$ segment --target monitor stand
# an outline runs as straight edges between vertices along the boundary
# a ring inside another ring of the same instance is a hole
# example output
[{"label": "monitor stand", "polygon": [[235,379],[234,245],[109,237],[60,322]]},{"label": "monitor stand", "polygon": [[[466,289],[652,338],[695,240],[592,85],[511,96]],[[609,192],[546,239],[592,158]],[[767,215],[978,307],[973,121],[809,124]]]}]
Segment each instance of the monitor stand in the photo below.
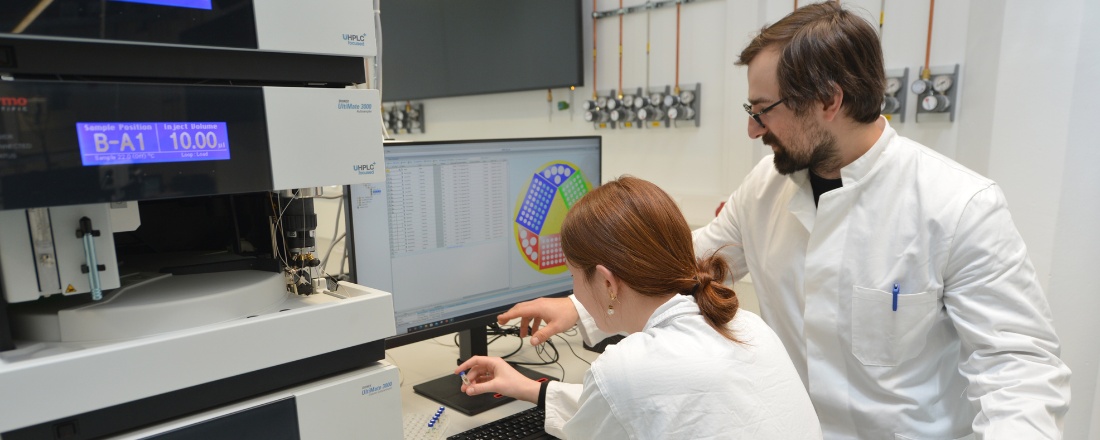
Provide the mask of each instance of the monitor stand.
[{"label": "monitor stand", "polygon": [[[461,378],[453,373],[443,377],[425,382],[414,386],[414,391],[419,394],[460,412],[468,416],[472,416],[515,400],[514,398],[488,393],[470,397],[461,391]],[[488,355],[488,337],[485,325],[471,329],[463,330],[459,332],[460,363],[476,355]],[[559,379],[518,365],[512,365],[517,371],[534,380],[546,379],[553,380]]]}]

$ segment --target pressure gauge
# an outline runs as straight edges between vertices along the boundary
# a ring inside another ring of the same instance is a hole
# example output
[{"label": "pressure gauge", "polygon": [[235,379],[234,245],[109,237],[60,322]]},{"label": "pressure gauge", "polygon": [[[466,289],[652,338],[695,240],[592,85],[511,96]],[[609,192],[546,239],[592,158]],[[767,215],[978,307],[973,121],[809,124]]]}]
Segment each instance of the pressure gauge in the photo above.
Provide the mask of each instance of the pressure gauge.
[{"label": "pressure gauge", "polygon": [[600,108],[606,108],[608,100],[607,97],[599,97],[596,102],[597,102],[597,106]]},{"label": "pressure gauge", "polygon": [[615,98],[608,98],[606,104],[606,108],[609,110],[613,110],[618,109],[621,105],[621,101]]},{"label": "pressure gauge", "polygon": [[937,92],[942,93],[946,92],[953,84],[953,80],[951,76],[947,75],[940,75],[933,78],[932,85],[932,89]]},{"label": "pressure gauge", "polygon": [[404,128],[405,127],[405,123],[404,121],[399,119],[394,123],[395,128],[399,130]]},{"label": "pressure gauge", "polygon": [[676,105],[680,103],[680,96],[673,94],[668,94],[670,95],[665,95],[663,99],[663,103],[665,107],[671,107]]},{"label": "pressure gauge", "polygon": [[596,101],[592,100],[587,100],[582,103],[582,109],[586,111],[590,111],[595,110],[599,107]]},{"label": "pressure gauge", "polygon": [[650,104],[655,106],[660,105],[663,99],[663,94],[659,93],[652,93],[649,98]]},{"label": "pressure gauge", "polygon": [[900,102],[897,97],[891,96],[885,96],[882,104],[881,111],[882,114],[891,114],[898,113],[900,106]]},{"label": "pressure gauge", "polygon": [[885,95],[894,95],[900,89],[901,85],[901,80],[896,77],[887,77],[885,84]]},{"label": "pressure gauge", "polygon": [[408,111],[408,117],[413,120],[415,120],[419,118],[420,114],[419,110],[415,109],[417,108],[413,108]]},{"label": "pressure gauge", "polygon": [[633,103],[634,109],[640,109],[649,105],[650,101],[648,97],[643,96],[639,96],[634,99]]},{"label": "pressure gauge", "polygon": [[657,110],[651,106],[647,106],[642,108],[637,111],[637,116],[639,120],[648,121],[653,121],[659,119],[659,115]]},{"label": "pressure gauge", "polygon": [[617,122],[624,122],[633,120],[634,115],[633,111],[626,108],[620,108],[622,109],[617,109],[610,112],[610,120]]},{"label": "pressure gauge", "polygon": [[931,86],[928,80],[918,79],[911,84],[911,91],[915,94],[919,95],[923,94],[928,91]]},{"label": "pressure gauge", "polygon": [[584,117],[585,121],[590,122],[598,123],[599,122],[608,122],[608,115],[606,112],[593,110],[585,113]]},{"label": "pressure gauge", "polygon": [[681,102],[685,104],[690,104],[695,100],[695,95],[693,91],[685,90],[680,93],[679,97]]},{"label": "pressure gauge", "polygon": [[692,108],[681,105],[677,105],[670,108],[667,113],[669,119],[676,120],[689,120],[694,118],[695,114],[694,110]]},{"label": "pressure gauge", "polygon": [[633,107],[634,99],[635,101],[635,96],[631,95],[625,95],[622,100],[622,103],[624,107],[629,108]]},{"label": "pressure gauge", "polygon": [[944,112],[950,105],[950,101],[947,96],[940,94],[932,94],[922,98],[921,105],[924,110],[930,112]]}]

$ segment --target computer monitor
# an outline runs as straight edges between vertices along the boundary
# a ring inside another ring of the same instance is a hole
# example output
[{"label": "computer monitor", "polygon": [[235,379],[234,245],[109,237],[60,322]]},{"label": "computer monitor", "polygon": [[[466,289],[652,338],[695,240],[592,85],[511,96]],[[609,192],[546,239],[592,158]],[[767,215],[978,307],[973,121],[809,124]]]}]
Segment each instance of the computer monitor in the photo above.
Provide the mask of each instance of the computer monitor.
[{"label": "computer monitor", "polygon": [[[560,227],[566,213],[583,195],[601,183],[601,140],[599,136],[547,138],[418,142],[387,142],[384,146],[385,171],[387,182],[346,187],[347,238],[353,282],[393,293],[397,335],[387,340],[387,349],[450,333],[460,332],[460,361],[487,353],[486,326],[514,304],[541,297],[564,296],[571,293],[572,284],[560,246]],[[416,391],[470,415],[511,400],[482,395],[472,399],[459,391],[460,379],[451,373],[436,381],[415,386]],[[544,376],[527,369],[528,376]],[[369,164],[361,172],[371,172]]]}]

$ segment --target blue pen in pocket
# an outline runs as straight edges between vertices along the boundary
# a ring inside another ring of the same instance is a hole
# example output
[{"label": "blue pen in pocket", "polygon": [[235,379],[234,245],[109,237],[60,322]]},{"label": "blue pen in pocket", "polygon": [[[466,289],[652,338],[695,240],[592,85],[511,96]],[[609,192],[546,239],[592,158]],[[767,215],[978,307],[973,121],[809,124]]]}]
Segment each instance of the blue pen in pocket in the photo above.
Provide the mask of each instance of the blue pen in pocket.
[{"label": "blue pen in pocket", "polygon": [[898,306],[898,298],[900,287],[898,283],[893,283],[892,296],[893,297],[892,304],[892,310],[896,313]]}]

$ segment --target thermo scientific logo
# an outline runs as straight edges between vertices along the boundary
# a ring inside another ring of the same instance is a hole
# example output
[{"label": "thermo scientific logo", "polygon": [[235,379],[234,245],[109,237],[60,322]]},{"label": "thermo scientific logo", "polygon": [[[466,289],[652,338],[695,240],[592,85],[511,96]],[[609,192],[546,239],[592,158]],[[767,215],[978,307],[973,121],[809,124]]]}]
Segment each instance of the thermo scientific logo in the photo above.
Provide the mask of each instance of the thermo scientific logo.
[{"label": "thermo scientific logo", "polygon": [[346,41],[348,45],[355,46],[365,46],[366,36],[365,32],[364,34],[342,34],[342,38]]},{"label": "thermo scientific logo", "polygon": [[353,171],[357,172],[360,175],[371,175],[375,174],[376,161],[369,164],[365,164],[353,165]]},{"label": "thermo scientific logo", "polygon": [[16,97],[2,96],[0,99],[0,111],[7,112],[24,112],[28,111],[28,107],[29,99],[25,97]]}]

